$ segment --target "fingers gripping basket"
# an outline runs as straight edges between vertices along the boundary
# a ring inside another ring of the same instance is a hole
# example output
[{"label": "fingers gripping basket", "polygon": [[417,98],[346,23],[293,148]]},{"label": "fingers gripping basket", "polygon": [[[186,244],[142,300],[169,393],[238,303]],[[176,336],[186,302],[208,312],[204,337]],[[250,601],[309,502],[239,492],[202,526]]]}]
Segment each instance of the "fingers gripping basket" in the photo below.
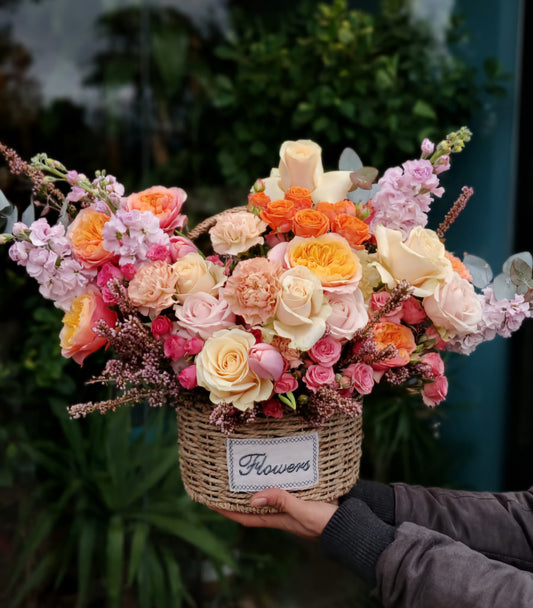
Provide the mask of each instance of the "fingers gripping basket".
[{"label": "fingers gripping basket", "polygon": [[[358,480],[362,438],[362,417],[351,418],[337,414],[319,428],[306,425],[297,414],[290,414],[281,419],[256,418],[252,423],[242,425],[228,437],[208,421],[212,405],[197,403],[179,407],[177,411],[180,464],[183,484],[190,497],[194,500],[211,507],[240,512],[261,512],[269,509],[251,508],[248,499],[258,488],[248,491],[231,491],[230,486],[231,471],[228,460],[233,439],[251,440],[252,445],[266,439],[274,440],[273,467],[263,466],[263,472],[275,471],[273,475],[265,475],[265,484],[272,487],[280,486],[275,472],[280,470],[275,458],[279,453],[276,442],[283,444],[287,441],[297,444],[316,435],[316,482],[310,487],[292,490],[298,497],[309,500],[331,501],[346,493]],[[253,447],[252,452],[256,462],[264,463],[261,447]],[[244,460],[250,466],[251,455],[243,455],[240,460],[241,466]]]}]

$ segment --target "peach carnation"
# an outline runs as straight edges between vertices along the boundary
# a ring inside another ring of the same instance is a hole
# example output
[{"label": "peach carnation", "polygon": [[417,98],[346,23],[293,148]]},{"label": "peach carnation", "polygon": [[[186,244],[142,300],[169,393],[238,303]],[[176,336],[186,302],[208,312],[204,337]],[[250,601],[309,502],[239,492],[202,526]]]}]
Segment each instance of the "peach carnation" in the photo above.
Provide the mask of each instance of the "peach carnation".
[{"label": "peach carnation", "polygon": [[257,216],[244,210],[244,212],[225,213],[209,231],[213,248],[217,254],[223,254],[236,255],[247,251],[253,246],[264,243],[264,238],[260,235],[266,230],[267,225]]},{"label": "peach carnation", "polygon": [[231,309],[234,313],[243,317],[246,323],[253,325],[263,324],[268,318],[273,316],[280,288],[279,278],[282,272],[280,264],[272,262],[265,258],[254,258],[238,263],[231,277],[229,277],[222,291],[222,296],[229,304]]},{"label": "peach carnation", "polygon": [[135,275],[128,285],[128,296],[134,306],[138,307],[142,314],[149,315],[154,318],[163,310],[172,306],[175,302],[176,286],[179,276],[176,268],[176,264],[171,265],[163,261],[145,262],[138,269]]}]

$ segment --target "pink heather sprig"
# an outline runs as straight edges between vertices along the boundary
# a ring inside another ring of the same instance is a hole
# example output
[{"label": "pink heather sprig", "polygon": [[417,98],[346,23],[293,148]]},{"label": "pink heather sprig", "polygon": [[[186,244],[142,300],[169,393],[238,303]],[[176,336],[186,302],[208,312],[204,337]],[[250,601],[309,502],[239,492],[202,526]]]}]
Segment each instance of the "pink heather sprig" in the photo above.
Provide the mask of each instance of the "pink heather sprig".
[{"label": "pink heather sprig", "polygon": [[464,209],[469,199],[470,199],[474,192],[473,188],[463,185],[462,192],[454,203],[452,207],[446,215],[444,220],[439,226],[436,232],[440,239],[443,239],[446,232]]},{"label": "pink heather sprig", "polygon": [[256,416],[255,407],[244,411],[239,410],[229,403],[220,403],[215,406],[209,417],[209,422],[218,428],[223,434],[228,435],[234,432],[237,428],[243,424],[250,424],[255,420]]},{"label": "pink heather sprig", "polygon": [[335,390],[329,387],[320,386],[315,393],[311,393],[307,400],[306,406],[302,413],[303,418],[312,426],[320,427],[337,414],[342,414],[348,417],[354,418],[362,413],[362,403],[354,398],[347,398],[342,396]]}]

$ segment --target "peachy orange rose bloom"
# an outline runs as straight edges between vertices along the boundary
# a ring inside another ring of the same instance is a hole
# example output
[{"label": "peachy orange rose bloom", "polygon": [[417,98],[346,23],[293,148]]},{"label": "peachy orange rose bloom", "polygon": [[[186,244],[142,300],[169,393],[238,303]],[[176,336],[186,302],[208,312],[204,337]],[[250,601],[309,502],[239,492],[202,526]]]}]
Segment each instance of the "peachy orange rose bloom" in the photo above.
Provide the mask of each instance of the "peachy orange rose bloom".
[{"label": "peachy orange rose bloom", "polygon": [[260,218],[269,225],[270,228],[274,231],[284,233],[292,230],[293,218],[296,210],[293,202],[283,199],[278,199],[268,203],[265,209],[260,212]]},{"label": "peachy orange rose bloom", "polygon": [[410,355],[416,350],[416,344],[414,336],[412,332],[407,326],[391,322],[379,322],[374,327],[374,340],[379,351],[390,345],[396,346],[397,354],[393,357],[391,357],[373,365],[374,368],[383,369],[404,366],[410,361]]},{"label": "peachy orange rose bloom", "polygon": [[263,192],[254,192],[249,194],[248,195],[248,212],[252,209],[265,209],[267,205],[271,200],[270,197]]},{"label": "peachy orange rose bloom", "polygon": [[313,209],[303,209],[296,212],[293,221],[293,231],[296,236],[305,237],[314,237],[319,236],[328,232],[330,223],[328,217],[322,213]]},{"label": "peachy orange rose bloom", "polygon": [[308,209],[313,206],[313,202],[311,196],[311,191],[306,188],[295,186],[288,188],[285,194],[286,200],[290,200],[294,203],[297,210],[304,209]]},{"label": "peachy orange rose bloom", "polygon": [[333,222],[332,227],[332,231],[344,237],[350,244],[353,248],[361,248],[363,243],[367,241],[370,237],[370,233],[369,226],[363,221],[358,218],[343,213],[337,216]]},{"label": "peachy orange rose bloom", "polygon": [[342,214],[346,214],[352,216],[356,216],[356,207],[354,203],[347,199],[334,203],[324,202],[320,202],[315,206],[316,210],[321,212],[328,216],[331,224],[338,215]]},{"label": "peachy orange rose bloom", "polygon": [[104,249],[102,231],[103,227],[110,218],[107,214],[100,212],[88,207],[80,211],[69,227],[68,231],[68,235],[71,240],[73,252],[78,260],[87,268],[95,268],[102,265],[113,258],[114,254]]}]

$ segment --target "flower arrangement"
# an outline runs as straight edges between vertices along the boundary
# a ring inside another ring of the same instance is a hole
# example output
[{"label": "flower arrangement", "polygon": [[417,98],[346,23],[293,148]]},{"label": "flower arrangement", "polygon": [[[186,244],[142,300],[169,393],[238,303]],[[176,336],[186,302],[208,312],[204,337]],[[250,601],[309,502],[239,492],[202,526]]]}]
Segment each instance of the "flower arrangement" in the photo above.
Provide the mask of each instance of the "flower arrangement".
[{"label": "flower arrangement", "polygon": [[[68,408],[73,419],[145,400],[151,407],[178,403],[183,395],[209,397],[211,422],[226,434],[258,417],[281,418],[293,411],[318,428],[338,412],[356,417],[377,383],[388,383],[418,395],[431,408],[446,398],[447,386],[442,350],[470,353],[478,344],[497,335],[508,336],[532,313],[533,288],[531,255],[525,252],[511,257],[494,280],[486,262],[468,254],[461,260],[445,249],[445,234],[473,193],[466,186],[436,231],[426,228],[429,206],[445,192],[438,176],[450,168],[450,155],[461,150],[472,134],[463,127],[437,144],[422,141],[420,158],[386,170],[376,184],[378,170],[363,166],[353,150],[344,151],[338,171],[324,172],[319,145],[308,140],[288,141],[281,146],[279,166],[252,186],[245,206],[228,210],[190,230],[183,209],[187,196],[181,188],[156,186],[127,195],[116,178],[99,171],[93,180],[40,153],[27,164],[12,150],[0,144],[12,172],[30,178],[35,201],[18,220],[17,211],[0,196],[0,209],[9,220],[2,241],[10,244],[9,256],[39,283],[40,293],[65,312],[60,337],[62,354],[81,364],[93,352],[108,347],[110,356],[98,380],[116,385],[118,395],[104,402],[76,404]],[[204,232],[210,236],[210,251],[202,252],[196,242]],[[51,209],[57,211],[54,224],[46,218]],[[35,220],[34,207],[42,207],[41,216]]]}]

